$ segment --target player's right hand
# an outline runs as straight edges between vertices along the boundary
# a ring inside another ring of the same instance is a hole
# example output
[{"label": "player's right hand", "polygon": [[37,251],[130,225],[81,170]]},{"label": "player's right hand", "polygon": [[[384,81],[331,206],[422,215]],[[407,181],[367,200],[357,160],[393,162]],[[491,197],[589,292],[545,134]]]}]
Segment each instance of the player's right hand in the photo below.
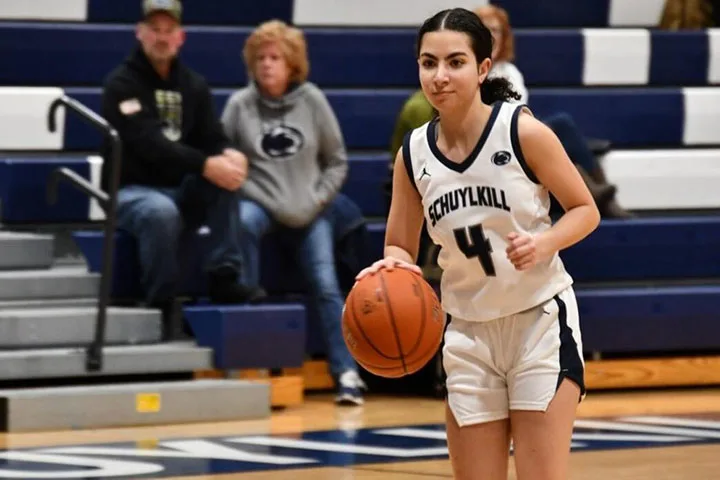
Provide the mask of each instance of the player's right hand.
[{"label": "player's right hand", "polygon": [[422,271],[418,265],[390,256],[386,256],[386,257],[375,262],[361,271],[356,277],[356,282],[368,275],[374,274],[383,269],[390,271],[397,267],[398,268],[404,268],[414,272],[422,276]]}]

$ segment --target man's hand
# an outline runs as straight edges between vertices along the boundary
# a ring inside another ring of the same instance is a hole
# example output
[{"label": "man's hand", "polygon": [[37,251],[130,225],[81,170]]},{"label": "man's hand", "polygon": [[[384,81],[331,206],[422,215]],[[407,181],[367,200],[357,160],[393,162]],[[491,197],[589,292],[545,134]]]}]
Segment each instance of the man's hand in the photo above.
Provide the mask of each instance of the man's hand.
[{"label": "man's hand", "polygon": [[230,159],[231,161],[247,171],[248,165],[248,160],[245,154],[237,150],[231,148],[227,148],[223,151],[223,155],[224,155]]},{"label": "man's hand", "polygon": [[221,188],[231,191],[237,190],[244,182],[247,176],[247,169],[240,166],[240,161],[232,160],[226,155],[218,155],[207,158],[203,170],[203,175],[207,180]]}]

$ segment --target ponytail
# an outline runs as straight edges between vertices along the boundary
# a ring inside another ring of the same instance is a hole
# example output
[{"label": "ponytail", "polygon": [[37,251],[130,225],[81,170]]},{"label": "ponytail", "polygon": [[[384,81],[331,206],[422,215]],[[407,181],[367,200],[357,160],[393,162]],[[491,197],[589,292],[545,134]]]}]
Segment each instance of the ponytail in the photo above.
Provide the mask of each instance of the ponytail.
[{"label": "ponytail", "polygon": [[481,96],[483,103],[490,105],[498,101],[507,101],[511,99],[519,100],[523,97],[514,90],[512,84],[506,78],[500,77],[494,77],[492,78],[486,78],[480,87]]}]

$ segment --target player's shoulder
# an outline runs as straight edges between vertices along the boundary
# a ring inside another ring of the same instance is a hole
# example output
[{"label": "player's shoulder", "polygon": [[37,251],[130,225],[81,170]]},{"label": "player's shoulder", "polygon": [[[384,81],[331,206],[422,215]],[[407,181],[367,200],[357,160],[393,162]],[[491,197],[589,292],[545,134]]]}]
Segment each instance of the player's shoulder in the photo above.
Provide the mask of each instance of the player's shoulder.
[{"label": "player's shoulder", "polygon": [[425,121],[419,125],[411,129],[406,133],[405,138],[411,141],[421,144],[426,144],[428,141],[428,129],[431,128],[432,124],[437,122],[437,119],[434,117],[430,119]]},{"label": "player's shoulder", "polygon": [[433,120],[429,120],[421,125],[413,128],[409,130],[405,133],[401,147],[397,154],[396,159],[403,161],[407,164],[412,164],[417,157],[419,152],[429,148],[428,133],[427,131]]},{"label": "player's shoulder", "polygon": [[554,135],[551,129],[545,124],[536,118],[530,109],[526,105],[517,106],[516,117],[518,138],[521,144],[540,142],[546,141]]}]

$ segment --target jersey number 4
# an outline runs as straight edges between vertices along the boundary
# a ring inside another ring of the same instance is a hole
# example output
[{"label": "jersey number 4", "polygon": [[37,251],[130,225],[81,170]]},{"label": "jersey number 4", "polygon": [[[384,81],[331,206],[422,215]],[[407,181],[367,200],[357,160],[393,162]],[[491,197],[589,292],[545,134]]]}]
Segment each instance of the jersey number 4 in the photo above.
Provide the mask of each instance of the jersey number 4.
[{"label": "jersey number 4", "polygon": [[477,257],[484,271],[487,276],[496,276],[495,267],[491,256],[492,248],[489,240],[485,237],[482,226],[478,224],[470,227],[459,228],[454,230],[454,235],[459,249],[464,253],[467,258]]}]

